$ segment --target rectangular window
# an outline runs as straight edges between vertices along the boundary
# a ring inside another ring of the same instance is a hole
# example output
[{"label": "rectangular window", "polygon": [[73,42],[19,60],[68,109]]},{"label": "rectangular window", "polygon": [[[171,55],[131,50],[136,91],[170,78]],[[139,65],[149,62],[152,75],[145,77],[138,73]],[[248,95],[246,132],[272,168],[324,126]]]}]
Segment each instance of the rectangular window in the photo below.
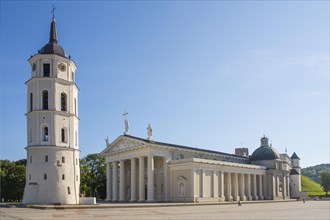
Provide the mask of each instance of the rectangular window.
[{"label": "rectangular window", "polygon": [[67,187],[68,194],[72,194],[71,193],[70,187]]},{"label": "rectangular window", "polygon": [[44,174],[44,180],[47,180],[47,174]]},{"label": "rectangular window", "polygon": [[62,163],[65,163],[65,157],[63,155],[62,159]]},{"label": "rectangular window", "polygon": [[49,63],[47,64],[43,64],[43,76],[45,77],[49,77],[50,75],[50,64]]},{"label": "rectangular window", "polygon": [[30,163],[32,163],[32,156],[30,156]]},{"label": "rectangular window", "polygon": [[45,162],[48,162],[48,155],[46,155],[45,158]]},{"label": "rectangular window", "polygon": [[29,180],[31,180],[31,174],[29,174]]},{"label": "rectangular window", "polygon": [[65,180],[65,174],[62,174],[62,180]]}]

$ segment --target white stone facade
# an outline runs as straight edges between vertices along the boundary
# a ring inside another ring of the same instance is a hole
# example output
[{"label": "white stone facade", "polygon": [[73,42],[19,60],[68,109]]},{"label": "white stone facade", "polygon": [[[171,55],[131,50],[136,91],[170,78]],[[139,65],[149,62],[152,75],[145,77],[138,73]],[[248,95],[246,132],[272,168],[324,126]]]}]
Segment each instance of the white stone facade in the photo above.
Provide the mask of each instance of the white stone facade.
[{"label": "white stone facade", "polygon": [[[248,157],[239,156],[212,151],[152,141],[125,135],[119,137],[105,148],[101,153],[106,159],[107,167],[107,200],[123,202],[128,201],[151,202],[174,201],[188,201],[192,202],[215,201],[273,200],[290,198],[290,174],[291,164],[287,164],[280,160],[274,160],[271,164],[275,166],[270,168],[262,165],[251,164]],[[288,166],[281,166],[284,164]]]}]

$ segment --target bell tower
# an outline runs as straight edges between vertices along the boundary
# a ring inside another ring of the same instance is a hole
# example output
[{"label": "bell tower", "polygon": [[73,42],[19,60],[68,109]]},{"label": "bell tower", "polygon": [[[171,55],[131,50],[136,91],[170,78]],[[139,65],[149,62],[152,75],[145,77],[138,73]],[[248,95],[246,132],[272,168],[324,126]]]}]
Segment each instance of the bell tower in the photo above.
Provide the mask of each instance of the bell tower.
[{"label": "bell tower", "polygon": [[79,158],[78,127],[79,122],[78,113],[78,93],[79,89],[75,82],[75,73],[77,68],[70,56],[67,56],[64,50],[58,43],[54,12],[53,8],[53,15],[50,29],[49,42],[27,61],[31,64],[31,78],[26,82],[27,88],[27,111],[26,115],[27,123],[27,147],[25,148],[27,152],[26,183],[24,191],[23,203],[46,204],[60,203],[61,204],[79,204],[80,179]]}]

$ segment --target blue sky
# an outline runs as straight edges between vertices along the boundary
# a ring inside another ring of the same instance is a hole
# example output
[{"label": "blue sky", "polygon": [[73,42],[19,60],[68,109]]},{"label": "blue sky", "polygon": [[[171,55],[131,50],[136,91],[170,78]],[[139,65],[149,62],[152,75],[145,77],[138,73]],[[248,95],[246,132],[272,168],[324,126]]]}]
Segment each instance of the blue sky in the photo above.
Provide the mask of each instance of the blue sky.
[{"label": "blue sky", "polygon": [[105,146],[104,138],[109,136],[110,142],[124,132],[124,119],[122,115],[125,109],[129,112],[131,135],[145,138],[147,134],[147,124],[151,123],[155,140],[230,153],[234,153],[234,147],[247,146],[251,154],[260,144],[259,139],[264,134],[268,136],[273,146],[282,154],[286,147],[290,156],[295,151],[301,159],[301,167],[329,162],[329,1],[159,1],[1,1],[0,38],[1,71],[0,90],[1,119],[0,159],[18,160],[26,157],[26,87],[24,83],[30,78],[30,65],[26,60],[48,42],[52,3],[58,8],[55,13],[59,43],[78,65],[76,81],[80,89],[79,97],[80,141],[81,157],[102,151]]}]

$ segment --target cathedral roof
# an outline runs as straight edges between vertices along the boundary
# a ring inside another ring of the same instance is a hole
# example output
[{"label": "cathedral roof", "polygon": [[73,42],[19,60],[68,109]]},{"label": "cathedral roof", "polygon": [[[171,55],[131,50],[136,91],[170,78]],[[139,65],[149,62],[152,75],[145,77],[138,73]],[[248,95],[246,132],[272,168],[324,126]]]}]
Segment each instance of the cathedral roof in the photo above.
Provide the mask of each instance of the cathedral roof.
[{"label": "cathedral roof", "polygon": [[38,52],[40,54],[55,54],[59,55],[63,57],[67,57],[67,56],[64,50],[58,43],[57,36],[56,25],[54,15],[53,17],[50,29],[49,42],[41,48]]},{"label": "cathedral roof", "polygon": [[235,155],[236,154],[230,154],[222,152],[210,150],[194,147],[192,147],[180,145],[168,143],[155,141],[151,141],[146,139],[141,138],[129,135],[123,135],[118,137],[126,137],[142,141],[151,143],[168,147],[173,147],[190,150],[199,151],[209,153],[220,154],[234,157],[239,158],[247,159],[247,157]]},{"label": "cathedral roof", "polygon": [[300,159],[295,152],[294,152],[291,157],[291,159]]},{"label": "cathedral roof", "polygon": [[291,169],[290,171],[290,175],[299,175],[299,172],[295,169]]},{"label": "cathedral roof", "polygon": [[268,145],[268,138],[266,138],[265,136],[261,138],[261,146],[255,150],[252,154],[250,158],[251,161],[265,160],[269,160],[280,159],[280,156],[276,149],[271,146]]}]

